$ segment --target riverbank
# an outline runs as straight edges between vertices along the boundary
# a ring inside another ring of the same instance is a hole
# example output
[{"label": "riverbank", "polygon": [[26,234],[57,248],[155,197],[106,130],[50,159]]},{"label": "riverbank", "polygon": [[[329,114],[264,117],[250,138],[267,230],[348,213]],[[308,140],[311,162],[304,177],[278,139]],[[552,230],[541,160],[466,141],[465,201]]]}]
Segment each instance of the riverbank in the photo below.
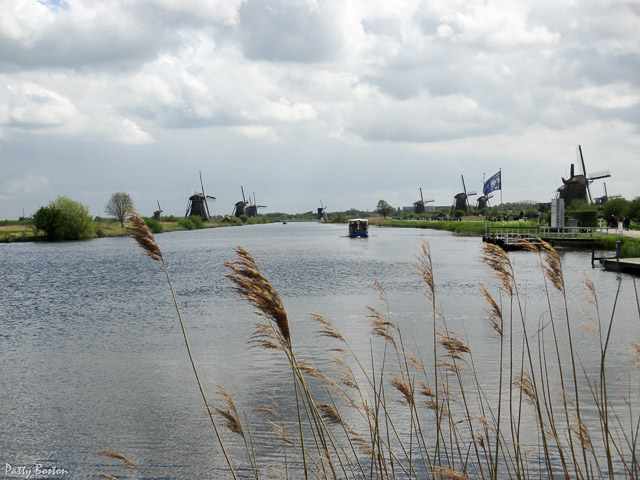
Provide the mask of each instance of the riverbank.
[{"label": "riverbank", "polygon": [[[449,231],[458,236],[482,236],[485,232],[485,221],[440,221],[418,220],[395,220],[375,219],[370,219],[371,224],[383,227],[406,228],[418,228]],[[640,231],[628,230],[620,232],[611,228],[611,233],[605,233],[596,246],[597,249],[602,250],[615,251],[617,241],[622,241],[622,257],[627,258],[635,258],[640,257]],[[540,225],[536,222],[530,222],[516,221],[514,222],[493,222],[492,225],[498,225],[505,228],[513,228],[517,227],[524,228],[529,227],[536,228]],[[589,245],[588,249],[594,248]]]},{"label": "riverbank", "polygon": [[[31,222],[11,222],[10,224],[4,225],[0,225],[0,243],[29,242],[46,241],[45,237],[37,234]],[[201,226],[192,226],[192,224],[181,222],[180,220],[176,221],[170,221],[156,222],[160,227],[153,233],[156,234],[197,229],[217,228],[221,227],[240,226],[244,224],[239,221],[223,221],[203,222]],[[127,232],[122,227],[118,221],[104,220],[94,221],[95,236],[92,238],[117,237],[127,236]]]}]

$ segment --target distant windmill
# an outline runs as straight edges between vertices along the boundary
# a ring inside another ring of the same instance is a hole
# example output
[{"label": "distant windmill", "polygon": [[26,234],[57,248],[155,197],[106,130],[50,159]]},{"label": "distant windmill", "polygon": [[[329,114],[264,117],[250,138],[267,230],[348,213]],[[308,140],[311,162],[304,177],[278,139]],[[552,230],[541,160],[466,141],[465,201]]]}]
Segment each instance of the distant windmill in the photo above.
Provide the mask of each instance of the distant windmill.
[{"label": "distant windmill", "polygon": [[568,206],[573,200],[578,199],[583,200],[587,203],[592,203],[592,198],[589,187],[592,182],[597,179],[606,178],[611,176],[608,170],[587,175],[580,144],[577,148],[577,153],[578,159],[581,163],[583,173],[576,175],[574,171],[574,164],[571,164],[570,177],[568,180],[562,179],[563,185],[557,189],[557,194],[559,198],[564,200],[564,204]]},{"label": "distant windmill", "polygon": [[492,193],[478,197],[477,202],[477,208],[481,210],[487,208],[489,205],[489,199],[494,197]]},{"label": "distant windmill", "polygon": [[245,197],[243,187],[241,185],[242,198],[244,199],[241,201],[236,202],[232,216],[239,217],[245,214],[245,209],[249,203],[250,202],[247,202]]},{"label": "distant windmill", "polygon": [[202,192],[200,193],[196,192],[188,199],[188,203],[186,212],[185,217],[189,216],[194,215],[200,216],[204,221],[209,221],[210,213],[208,205],[207,198],[215,200],[215,197],[207,195],[205,193],[203,185],[201,171],[200,173],[200,177]]},{"label": "distant windmill", "polygon": [[157,201],[158,206],[158,210],[153,212],[153,218],[157,221],[161,221],[162,218],[161,215],[163,211],[160,206],[159,201]]},{"label": "distant windmill", "polygon": [[[255,191],[253,194],[253,199],[254,203],[247,206],[246,207],[245,212],[247,216],[252,217],[258,217],[258,209],[261,208],[266,208],[266,206],[264,205],[258,205],[256,200]],[[251,200],[251,197],[248,198]]]},{"label": "distant windmill", "polygon": [[326,222],[327,218],[326,209],[327,207],[323,205],[322,200],[320,200],[321,206],[322,207],[317,208],[317,210],[316,219],[321,220],[325,220]]},{"label": "distant windmill", "polygon": [[470,208],[469,206],[468,197],[471,196],[477,195],[476,191],[467,192],[465,183],[463,175],[461,175],[462,189],[464,190],[454,196],[454,202],[452,208],[452,213],[458,210],[461,210],[468,214]]},{"label": "distant windmill", "polygon": [[413,203],[414,207],[414,213],[419,214],[424,213],[425,211],[425,203],[435,202],[434,201],[433,199],[425,200],[424,201],[422,190],[420,186],[420,200],[417,201]]},{"label": "distant windmill", "polygon": [[604,196],[596,198],[594,203],[601,205],[605,204],[609,199],[618,198],[622,197],[620,196],[622,195],[613,195],[609,196],[607,192],[607,189],[606,182],[603,182],[604,188]]}]

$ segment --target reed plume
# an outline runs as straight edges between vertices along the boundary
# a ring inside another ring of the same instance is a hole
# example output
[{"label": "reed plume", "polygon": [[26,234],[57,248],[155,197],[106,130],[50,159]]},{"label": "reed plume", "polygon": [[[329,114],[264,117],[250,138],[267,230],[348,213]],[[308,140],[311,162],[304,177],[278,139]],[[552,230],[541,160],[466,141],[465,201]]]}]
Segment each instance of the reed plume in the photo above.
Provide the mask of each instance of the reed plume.
[{"label": "reed plume", "polygon": [[277,328],[282,339],[287,347],[291,347],[291,342],[288,318],[280,297],[277,291],[270,282],[261,272],[250,252],[239,246],[234,249],[238,259],[233,262],[225,262],[224,264],[232,273],[223,274],[235,284],[236,291],[259,311],[263,316],[272,321]]},{"label": "reed plume", "polygon": [[129,218],[129,222],[124,230],[133,238],[143,250],[143,254],[147,255],[153,259],[159,261],[163,261],[163,255],[150,229],[132,205],[126,205],[126,214]]}]

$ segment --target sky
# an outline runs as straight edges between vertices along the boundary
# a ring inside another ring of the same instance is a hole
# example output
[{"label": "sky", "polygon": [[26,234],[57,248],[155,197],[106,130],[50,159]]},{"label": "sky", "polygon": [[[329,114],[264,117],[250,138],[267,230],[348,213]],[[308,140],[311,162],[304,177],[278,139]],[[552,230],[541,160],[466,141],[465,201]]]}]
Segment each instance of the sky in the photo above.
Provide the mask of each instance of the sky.
[{"label": "sky", "polygon": [[[373,210],[381,198],[394,207],[410,206],[422,194],[437,205],[451,205],[464,177],[467,190],[482,191],[482,180],[501,170],[503,191],[495,191],[491,204],[529,200],[549,202],[575,162],[577,145],[581,145],[588,174],[608,169],[612,176],[605,180],[608,193],[632,199],[640,194],[640,1],[636,0],[423,0],[95,0],[0,0],[0,219],[16,219],[64,195],[87,205],[92,215],[102,215],[112,192],[128,192],[142,215],[151,215],[159,202],[165,214],[184,215],[189,195],[200,190],[200,171],[206,194],[217,197],[209,204],[213,214],[228,215],[242,196],[241,187],[269,212],[304,213],[325,205],[329,211]],[[590,185],[593,197],[604,196],[603,179]]]}]

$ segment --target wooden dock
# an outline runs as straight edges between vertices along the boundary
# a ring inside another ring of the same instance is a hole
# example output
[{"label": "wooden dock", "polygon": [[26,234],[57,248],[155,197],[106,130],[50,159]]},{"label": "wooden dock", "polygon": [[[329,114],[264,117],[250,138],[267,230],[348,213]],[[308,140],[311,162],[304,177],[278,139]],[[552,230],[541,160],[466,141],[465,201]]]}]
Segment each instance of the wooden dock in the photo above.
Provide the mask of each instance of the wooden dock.
[{"label": "wooden dock", "polygon": [[506,250],[513,250],[522,249],[522,242],[528,242],[534,244],[539,244],[543,241],[555,246],[593,247],[599,243],[605,233],[603,228],[587,228],[575,227],[553,228],[547,226],[535,227],[505,227],[486,224],[483,238],[483,242],[495,244]]},{"label": "wooden dock", "polygon": [[603,266],[605,270],[619,272],[629,273],[640,274],[640,258],[604,258],[599,260]]}]

